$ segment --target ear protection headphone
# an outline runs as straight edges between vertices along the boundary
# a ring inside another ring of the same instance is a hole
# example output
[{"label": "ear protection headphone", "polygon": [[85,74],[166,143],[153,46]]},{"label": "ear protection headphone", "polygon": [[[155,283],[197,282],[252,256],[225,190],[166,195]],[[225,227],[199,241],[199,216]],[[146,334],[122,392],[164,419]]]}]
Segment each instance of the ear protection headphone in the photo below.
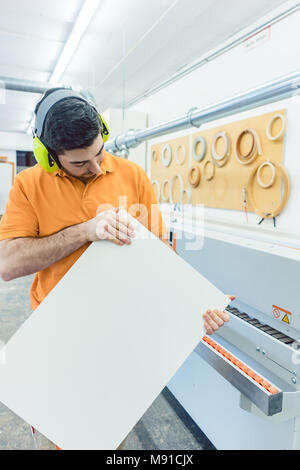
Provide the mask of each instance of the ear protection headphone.
[{"label": "ear protection headphone", "polygon": [[[52,106],[61,101],[70,98],[76,98],[91,105],[91,104],[79,94],[69,89],[60,89],[51,93],[41,101],[36,114],[35,127],[33,134],[33,149],[35,158],[39,165],[49,173],[53,173],[59,169],[59,165],[56,159],[56,157],[52,156],[44,144],[41,139],[44,129],[44,124],[48,113]],[[104,143],[108,140],[110,134],[109,129],[103,117],[99,114],[98,114],[101,126],[101,133]]]}]

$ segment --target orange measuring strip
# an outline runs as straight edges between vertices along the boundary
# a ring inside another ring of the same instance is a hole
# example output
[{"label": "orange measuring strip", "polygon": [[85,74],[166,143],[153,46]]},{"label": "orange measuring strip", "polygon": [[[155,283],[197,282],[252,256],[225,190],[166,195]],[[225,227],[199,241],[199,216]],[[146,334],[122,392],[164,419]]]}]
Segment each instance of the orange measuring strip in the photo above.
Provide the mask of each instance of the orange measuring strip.
[{"label": "orange measuring strip", "polygon": [[287,314],[291,315],[291,312],[285,310],[277,306],[273,305],[272,306],[272,307],[281,311]]},{"label": "orange measuring strip", "polygon": [[277,394],[279,391],[267,381],[257,374],[251,369],[236,358],[210,338],[204,335],[203,341],[207,343],[223,356],[227,358],[231,362],[240,369],[246,374],[253,380],[259,384],[264,388],[271,394]]}]

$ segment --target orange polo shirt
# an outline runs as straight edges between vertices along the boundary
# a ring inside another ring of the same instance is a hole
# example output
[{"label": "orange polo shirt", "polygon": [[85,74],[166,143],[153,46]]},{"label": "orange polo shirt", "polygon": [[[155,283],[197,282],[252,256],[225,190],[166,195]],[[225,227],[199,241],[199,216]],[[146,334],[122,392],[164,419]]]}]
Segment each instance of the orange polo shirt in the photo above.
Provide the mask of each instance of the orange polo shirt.
[{"label": "orange polo shirt", "polygon": [[[123,207],[156,235],[162,238],[168,234],[158,207],[157,200],[150,181],[144,170],[136,164],[127,160],[106,153],[100,167],[102,172],[86,185],[79,180],[68,175],[62,170],[49,174],[38,165],[23,171],[17,175],[15,182],[11,190],[5,213],[0,221],[0,240],[23,237],[45,237],[50,236],[67,227],[82,223],[96,216],[97,210],[101,212],[113,207],[103,206],[98,209],[100,205],[110,205],[114,207]],[[36,274],[30,292],[32,309],[36,308],[88,247],[91,243],[87,243],[68,256]],[[138,205],[143,205],[141,209]]]}]

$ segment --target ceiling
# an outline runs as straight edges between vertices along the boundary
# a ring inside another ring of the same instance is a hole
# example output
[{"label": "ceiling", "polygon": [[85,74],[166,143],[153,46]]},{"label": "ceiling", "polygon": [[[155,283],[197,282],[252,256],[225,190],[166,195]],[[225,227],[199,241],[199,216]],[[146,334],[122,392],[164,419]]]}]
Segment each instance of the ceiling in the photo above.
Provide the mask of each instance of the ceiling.
[{"label": "ceiling", "polygon": [[[128,0],[100,0],[99,6],[60,81],[64,84],[69,84],[87,89],[95,96],[99,110],[103,111],[109,107],[120,107],[161,80],[168,78],[180,68],[206,53],[286,1],[282,0]],[[25,0],[0,0],[0,76],[44,82],[48,82],[85,0]],[[7,90],[5,103],[0,106],[0,131],[11,132],[26,132],[32,118],[34,107],[41,95],[31,93],[17,92]]]}]

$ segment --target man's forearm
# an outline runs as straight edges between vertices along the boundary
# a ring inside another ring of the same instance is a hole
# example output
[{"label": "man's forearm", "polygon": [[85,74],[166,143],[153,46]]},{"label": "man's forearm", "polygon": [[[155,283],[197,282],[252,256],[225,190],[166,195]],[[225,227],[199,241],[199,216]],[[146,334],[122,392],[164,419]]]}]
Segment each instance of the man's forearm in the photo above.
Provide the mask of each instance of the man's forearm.
[{"label": "man's forearm", "polygon": [[42,238],[19,238],[0,242],[0,271],[2,279],[8,281],[23,276],[29,275],[45,269],[56,262],[67,256],[88,242],[88,238],[82,223],[65,229],[53,235]]}]

